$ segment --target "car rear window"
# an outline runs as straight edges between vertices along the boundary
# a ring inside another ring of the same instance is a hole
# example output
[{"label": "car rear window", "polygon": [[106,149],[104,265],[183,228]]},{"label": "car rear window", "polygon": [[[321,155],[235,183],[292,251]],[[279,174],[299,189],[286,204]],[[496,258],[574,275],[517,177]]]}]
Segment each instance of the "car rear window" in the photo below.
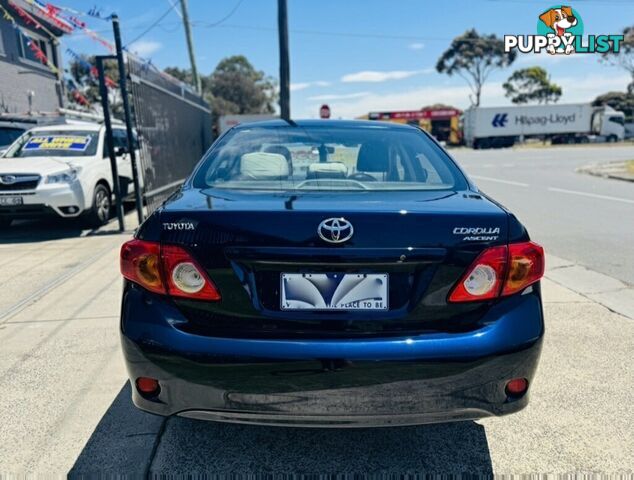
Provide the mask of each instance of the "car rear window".
[{"label": "car rear window", "polygon": [[420,130],[364,126],[356,127],[309,127],[288,125],[280,127],[243,127],[229,132],[204,157],[193,181],[195,188],[207,188],[284,191],[294,190],[303,191],[415,190],[456,190],[466,188],[466,180],[450,158]]}]

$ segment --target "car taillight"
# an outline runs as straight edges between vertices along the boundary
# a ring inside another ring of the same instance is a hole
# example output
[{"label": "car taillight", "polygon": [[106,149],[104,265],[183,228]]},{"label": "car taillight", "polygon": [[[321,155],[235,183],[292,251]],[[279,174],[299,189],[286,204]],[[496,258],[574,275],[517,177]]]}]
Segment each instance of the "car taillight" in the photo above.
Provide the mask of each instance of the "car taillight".
[{"label": "car taillight", "polygon": [[487,300],[513,294],[538,281],[544,275],[544,252],[541,246],[533,242],[524,242],[501,246],[492,247],[483,251],[476,259],[453,289],[448,299],[449,302],[466,302]]},{"label": "car taillight", "polygon": [[166,245],[162,246],[158,243],[135,239],[125,243],[121,249],[120,262],[121,272],[124,277],[155,293],[166,294],[178,297],[217,301],[222,297],[214,284],[202,268],[186,250],[178,246]]},{"label": "car taillight", "polygon": [[163,282],[160,265],[160,244],[134,239],[123,244],[120,253],[120,269],[123,276],[128,279],[153,292],[165,294],[166,292]]},{"label": "car taillight", "polygon": [[221,298],[219,293],[213,282],[209,279],[204,271],[191,256],[187,251],[180,247],[171,245],[163,245],[161,249],[161,256],[166,278],[168,293],[173,296],[208,300],[217,301]]},{"label": "car taillight", "polygon": [[538,281],[544,274],[545,265],[543,248],[539,245],[533,242],[527,242],[525,243],[511,244],[508,246],[509,250],[509,261],[507,277],[501,295],[504,296],[513,294]]},{"label": "car taillight", "polygon": [[496,247],[492,247],[483,251],[472,264],[467,272],[454,288],[449,298],[449,302],[465,302],[490,299],[498,297],[506,270],[508,251],[506,246],[500,246]]}]

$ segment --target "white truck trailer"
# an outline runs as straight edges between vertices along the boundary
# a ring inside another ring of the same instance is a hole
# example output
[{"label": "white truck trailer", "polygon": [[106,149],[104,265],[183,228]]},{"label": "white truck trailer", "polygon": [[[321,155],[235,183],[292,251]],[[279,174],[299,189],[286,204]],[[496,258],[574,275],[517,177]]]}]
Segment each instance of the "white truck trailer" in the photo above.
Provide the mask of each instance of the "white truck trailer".
[{"label": "white truck trailer", "polygon": [[623,140],[625,135],[625,117],[623,113],[608,106],[595,107],[590,104],[552,104],[546,105],[491,107],[471,107],[464,112],[463,121],[463,132],[466,145],[475,148],[497,148],[508,147],[527,138],[550,139],[553,144],[564,143],[614,142]]}]

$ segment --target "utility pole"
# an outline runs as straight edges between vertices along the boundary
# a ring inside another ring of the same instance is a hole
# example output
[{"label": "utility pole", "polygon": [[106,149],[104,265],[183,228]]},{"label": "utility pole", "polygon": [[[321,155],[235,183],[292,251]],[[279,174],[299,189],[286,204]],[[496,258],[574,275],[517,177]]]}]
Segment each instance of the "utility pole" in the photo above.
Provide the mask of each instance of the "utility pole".
[{"label": "utility pole", "polygon": [[290,120],[290,76],[289,55],[288,32],[287,0],[278,0],[278,27],[279,41],[280,63],[280,102],[281,118],[285,120]]},{"label": "utility pole", "polygon": [[187,4],[187,0],[180,0],[185,33],[191,66],[192,76],[196,91],[199,95],[202,94],[202,89],[201,80],[197,69],[194,50],[193,42]]}]

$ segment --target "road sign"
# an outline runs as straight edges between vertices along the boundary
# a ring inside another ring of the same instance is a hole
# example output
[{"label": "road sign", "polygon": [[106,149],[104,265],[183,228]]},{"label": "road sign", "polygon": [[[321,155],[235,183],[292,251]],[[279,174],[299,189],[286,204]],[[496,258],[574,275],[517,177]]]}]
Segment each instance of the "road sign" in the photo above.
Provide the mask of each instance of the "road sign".
[{"label": "road sign", "polygon": [[325,104],[323,104],[320,108],[319,115],[320,113],[320,118],[325,119],[329,119],[331,115],[331,111],[329,105]]}]

